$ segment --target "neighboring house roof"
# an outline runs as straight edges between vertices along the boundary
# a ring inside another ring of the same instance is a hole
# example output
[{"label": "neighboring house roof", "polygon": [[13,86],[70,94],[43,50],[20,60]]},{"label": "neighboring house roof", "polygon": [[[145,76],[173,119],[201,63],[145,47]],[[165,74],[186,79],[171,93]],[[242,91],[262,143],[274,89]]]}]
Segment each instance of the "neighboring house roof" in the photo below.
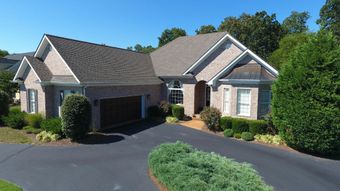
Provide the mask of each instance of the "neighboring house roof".
[{"label": "neighboring house roof", "polygon": [[14,73],[16,73],[16,72],[20,65],[21,61],[24,56],[33,56],[34,54],[34,52],[28,52],[26,53],[22,53],[16,54],[16,53],[8,55],[2,58],[0,58],[0,70],[6,70],[10,71]]},{"label": "neighboring house roof", "polygon": [[215,32],[217,33],[212,33],[193,36],[189,36],[179,37],[167,44],[160,48],[159,48],[150,54],[155,71],[157,76],[180,76],[206,53],[228,33],[224,32]]},{"label": "neighboring house roof", "polygon": [[152,66],[151,59],[149,55],[123,49],[76,40],[50,35],[45,35],[52,44],[71,70],[81,83],[106,83],[120,85],[138,85],[157,84],[162,82],[156,76]]}]

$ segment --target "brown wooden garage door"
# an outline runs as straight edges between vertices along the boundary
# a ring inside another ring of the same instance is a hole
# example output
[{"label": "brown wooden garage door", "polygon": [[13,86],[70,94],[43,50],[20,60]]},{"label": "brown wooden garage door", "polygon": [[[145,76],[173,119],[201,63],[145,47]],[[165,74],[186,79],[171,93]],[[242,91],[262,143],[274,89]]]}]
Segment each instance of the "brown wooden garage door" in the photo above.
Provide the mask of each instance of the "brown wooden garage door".
[{"label": "brown wooden garage door", "polygon": [[110,99],[102,99],[100,102],[101,123],[101,127],[104,128],[113,126],[127,122],[134,121],[141,119],[141,96],[135,96],[133,97],[112,98]]}]

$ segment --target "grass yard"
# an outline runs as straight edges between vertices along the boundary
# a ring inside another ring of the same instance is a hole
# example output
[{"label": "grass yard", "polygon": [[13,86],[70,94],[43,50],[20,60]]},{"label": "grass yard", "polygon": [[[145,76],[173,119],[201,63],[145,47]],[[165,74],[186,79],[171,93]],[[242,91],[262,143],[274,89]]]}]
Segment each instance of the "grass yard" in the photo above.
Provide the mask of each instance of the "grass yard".
[{"label": "grass yard", "polygon": [[0,190],[3,191],[22,191],[22,189],[16,185],[15,185],[11,183],[0,179]]},{"label": "grass yard", "polygon": [[32,143],[32,139],[22,131],[6,127],[0,127],[0,142],[5,143]]},{"label": "grass yard", "polygon": [[231,159],[212,153],[208,153],[194,149],[192,146],[179,142],[174,143],[162,144],[154,149],[149,155],[148,162],[151,174],[156,177],[159,182],[166,187],[168,191],[204,191],[208,190],[213,191],[219,191],[223,190],[234,191],[242,190],[253,191],[273,191],[272,187],[265,184],[261,177],[256,170],[252,168],[250,164],[236,162]]}]

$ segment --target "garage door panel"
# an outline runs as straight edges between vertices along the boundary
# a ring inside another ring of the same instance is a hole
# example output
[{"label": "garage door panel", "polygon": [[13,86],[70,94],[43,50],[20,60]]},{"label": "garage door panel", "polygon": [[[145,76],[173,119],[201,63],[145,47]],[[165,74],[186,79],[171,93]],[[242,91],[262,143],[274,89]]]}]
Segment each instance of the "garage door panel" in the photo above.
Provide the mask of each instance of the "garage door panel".
[{"label": "garage door panel", "polygon": [[131,121],[133,121],[141,119],[141,96],[135,96],[131,97],[126,97],[118,98],[104,99],[100,101],[101,123],[101,127],[107,127],[112,126],[126,122]]}]

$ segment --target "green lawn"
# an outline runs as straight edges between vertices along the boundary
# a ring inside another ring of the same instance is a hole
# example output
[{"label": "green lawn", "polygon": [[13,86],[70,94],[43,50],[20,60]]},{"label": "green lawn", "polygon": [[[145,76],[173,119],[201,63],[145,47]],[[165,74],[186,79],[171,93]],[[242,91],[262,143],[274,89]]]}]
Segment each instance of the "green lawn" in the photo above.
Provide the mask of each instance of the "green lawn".
[{"label": "green lawn", "polygon": [[18,130],[6,127],[0,127],[0,142],[7,143],[32,143],[32,139],[25,134],[25,132]]},{"label": "green lawn", "polygon": [[0,179],[0,190],[3,191],[22,191],[22,188],[19,187],[13,184],[6,181]]}]

